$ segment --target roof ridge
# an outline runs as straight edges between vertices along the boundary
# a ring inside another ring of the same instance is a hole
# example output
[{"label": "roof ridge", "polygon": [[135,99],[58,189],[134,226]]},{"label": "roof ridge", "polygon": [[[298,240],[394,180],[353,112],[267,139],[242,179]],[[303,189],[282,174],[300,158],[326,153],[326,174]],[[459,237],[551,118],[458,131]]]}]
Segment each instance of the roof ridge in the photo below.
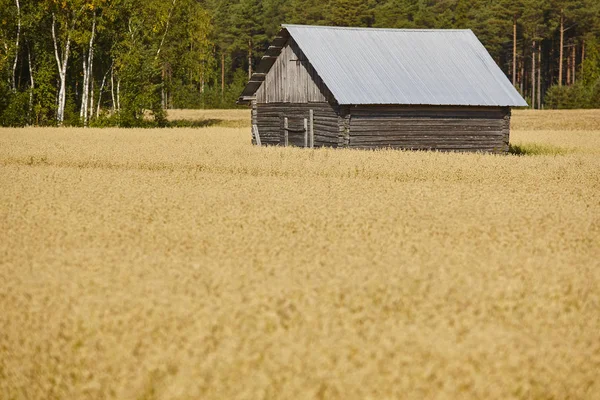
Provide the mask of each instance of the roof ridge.
[{"label": "roof ridge", "polygon": [[365,30],[388,31],[417,32],[462,32],[473,31],[467,28],[463,29],[446,29],[434,28],[430,29],[420,28],[388,28],[366,27],[348,27],[338,26],[316,25],[287,24],[281,24],[282,28],[294,27],[295,28],[321,28],[341,30]]}]

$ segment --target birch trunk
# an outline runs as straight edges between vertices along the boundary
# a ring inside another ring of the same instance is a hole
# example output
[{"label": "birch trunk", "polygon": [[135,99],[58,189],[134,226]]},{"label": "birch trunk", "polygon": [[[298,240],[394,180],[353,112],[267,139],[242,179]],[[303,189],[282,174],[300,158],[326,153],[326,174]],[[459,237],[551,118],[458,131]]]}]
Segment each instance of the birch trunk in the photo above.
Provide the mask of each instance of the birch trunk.
[{"label": "birch trunk", "polygon": [[87,112],[88,121],[85,122],[87,123],[93,117],[94,103],[94,82],[91,76],[89,80],[90,84],[89,109],[88,114]]},{"label": "birch trunk", "polygon": [[94,50],[94,45],[96,22],[96,14],[94,11],[93,18],[92,29],[88,47],[87,60],[84,53],[83,62],[83,70],[84,74],[83,78],[82,95],[82,100],[80,112],[80,118],[82,119],[84,127],[88,127],[89,118],[93,109],[93,93],[92,95],[92,99],[90,99],[90,84],[92,80]]},{"label": "birch trunk", "polygon": [[71,40],[70,31],[68,34],[65,42],[64,49],[62,49],[62,57],[59,56],[58,45],[55,32],[55,17],[53,14],[52,25],[52,35],[58,71],[59,73],[59,86],[57,108],[57,122],[59,126],[62,126],[64,119],[64,115],[66,99],[66,73],[70,51],[70,46]]},{"label": "birch trunk", "polygon": [[116,93],[117,105],[117,111],[119,114],[120,110],[120,79],[118,79],[117,82],[117,89]]},{"label": "birch trunk", "polygon": [[15,46],[15,56],[12,68],[12,91],[16,93],[16,68],[18,63],[19,49],[20,43],[21,21],[21,15],[20,4],[19,0],[15,0],[16,5],[17,9],[17,34]]},{"label": "birch trunk", "polygon": [[101,84],[101,86],[99,92],[99,96],[96,110],[95,117],[98,118],[100,113],[101,106],[102,100],[103,91],[105,86],[107,76],[109,71],[107,71],[103,77]]},{"label": "birch trunk", "polygon": [[31,55],[29,47],[28,48],[28,63],[29,69],[30,83],[29,104],[29,112],[28,116],[29,120],[29,124],[31,125],[33,109],[33,93],[35,88],[35,84],[32,65],[31,59]]},{"label": "birch trunk", "polygon": [[170,20],[177,1],[178,0],[173,0],[172,3],[168,16],[166,23],[165,31],[164,32],[160,43],[155,57],[155,60],[157,60],[159,56],[166,37],[169,29],[170,24]]},{"label": "birch trunk", "polygon": [[82,93],[82,97],[80,111],[80,120],[84,122],[87,103],[87,89],[86,91],[88,75],[87,70],[87,58],[84,50],[83,58],[82,56],[83,70],[83,78]]},{"label": "birch trunk", "polygon": [[114,80],[114,65],[111,65],[111,79],[110,77],[111,83],[111,88],[112,108],[112,114],[114,115],[116,111],[115,89]]},{"label": "birch trunk", "polygon": [[204,93],[204,86],[205,82],[204,77],[204,62],[202,62],[202,64],[200,72],[200,92],[201,94]]}]

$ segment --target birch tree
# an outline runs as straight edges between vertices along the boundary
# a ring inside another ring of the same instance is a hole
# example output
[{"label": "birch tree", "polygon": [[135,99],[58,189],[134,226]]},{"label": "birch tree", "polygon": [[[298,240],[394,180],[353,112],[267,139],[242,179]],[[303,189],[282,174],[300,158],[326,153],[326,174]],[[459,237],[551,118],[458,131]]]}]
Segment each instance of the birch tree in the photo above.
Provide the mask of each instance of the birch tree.
[{"label": "birch tree", "polygon": [[48,8],[52,15],[51,31],[53,43],[55,60],[57,65],[59,80],[57,106],[56,118],[58,126],[62,126],[65,118],[65,109],[67,90],[67,70],[71,54],[73,39],[82,16],[86,9],[90,7],[89,3],[77,1],[66,1],[62,2],[51,0]]},{"label": "birch tree", "polygon": [[15,0],[15,3],[17,11],[17,30],[15,44],[15,48],[14,52],[15,54],[12,69],[12,89],[15,93],[17,89],[16,84],[16,70],[18,62],[19,53],[20,47],[21,25],[21,9],[19,0]]},{"label": "birch tree", "polygon": [[80,118],[82,121],[84,126],[87,126],[90,113],[90,105],[93,101],[93,94],[90,98],[90,89],[93,76],[92,74],[93,70],[94,52],[94,40],[96,32],[96,11],[94,8],[93,12],[91,32],[87,52],[87,59],[85,50],[82,57],[83,63],[83,76],[82,95],[80,111]]}]

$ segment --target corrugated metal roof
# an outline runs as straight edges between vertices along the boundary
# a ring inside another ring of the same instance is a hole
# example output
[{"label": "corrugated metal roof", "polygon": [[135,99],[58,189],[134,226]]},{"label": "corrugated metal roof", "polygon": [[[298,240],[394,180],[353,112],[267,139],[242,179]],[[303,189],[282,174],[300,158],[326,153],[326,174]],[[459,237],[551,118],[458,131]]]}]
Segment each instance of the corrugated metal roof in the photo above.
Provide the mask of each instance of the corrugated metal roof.
[{"label": "corrugated metal roof", "polygon": [[390,104],[435,105],[505,106],[527,106],[525,102],[471,30],[379,29],[292,25],[282,25],[296,42],[318,74],[340,104]]}]

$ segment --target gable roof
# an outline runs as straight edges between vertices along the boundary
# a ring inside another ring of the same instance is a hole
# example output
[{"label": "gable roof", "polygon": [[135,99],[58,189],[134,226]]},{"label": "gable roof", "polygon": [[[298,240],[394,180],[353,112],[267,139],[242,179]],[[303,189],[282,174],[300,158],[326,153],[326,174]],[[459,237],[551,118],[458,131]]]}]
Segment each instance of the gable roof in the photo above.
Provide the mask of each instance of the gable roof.
[{"label": "gable roof", "polygon": [[418,105],[493,106],[527,106],[525,102],[471,30],[381,29],[291,25],[283,25],[282,31],[259,65],[256,78],[252,78],[241,97],[253,95],[260,86],[260,76],[267,73],[288,36],[292,37],[339,104],[395,104]]}]

